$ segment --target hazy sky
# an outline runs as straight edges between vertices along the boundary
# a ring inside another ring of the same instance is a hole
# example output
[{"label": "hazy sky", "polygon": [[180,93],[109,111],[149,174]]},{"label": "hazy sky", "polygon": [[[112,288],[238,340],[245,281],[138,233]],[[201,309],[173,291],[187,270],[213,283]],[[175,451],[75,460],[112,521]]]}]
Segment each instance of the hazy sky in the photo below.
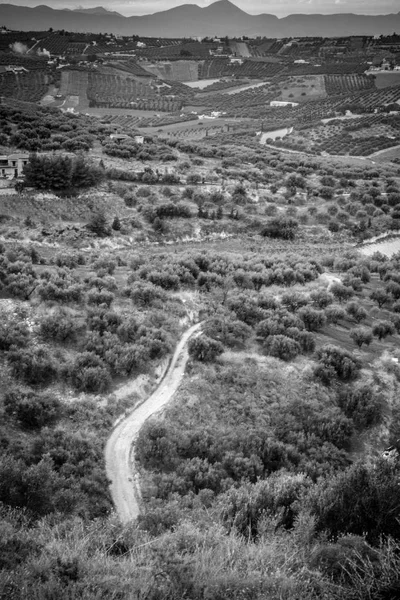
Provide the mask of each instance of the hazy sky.
[{"label": "hazy sky", "polygon": [[[330,14],[340,12],[352,12],[360,14],[381,14],[396,13],[400,11],[400,0],[234,0],[235,4],[247,12],[252,14],[267,13],[274,14],[280,17],[295,13],[317,13]],[[216,0],[89,0],[0,0],[0,3],[10,3],[28,6],[35,6],[44,3],[53,8],[76,8],[80,7],[89,8],[97,6],[103,6],[109,10],[113,10],[125,15],[137,15],[153,13],[168,9],[183,4],[195,4],[204,7]]]}]

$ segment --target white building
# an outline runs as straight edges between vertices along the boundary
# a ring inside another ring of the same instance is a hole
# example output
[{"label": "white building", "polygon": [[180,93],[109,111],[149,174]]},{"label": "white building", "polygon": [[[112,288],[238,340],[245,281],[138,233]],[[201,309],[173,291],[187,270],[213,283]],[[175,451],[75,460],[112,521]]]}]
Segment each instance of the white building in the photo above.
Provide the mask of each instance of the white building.
[{"label": "white building", "polygon": [[287,101],[282,101],[274,100],[276,101],[271,101],[270,104],[271,107],[285,107],[289,106],[294,107],[299,105],[299,103]]},{"label": "white building", "polygon": [[16,153],[9,155],[0,155],[0,177],[11,179],[16,178],[22,176],[24,167],[28,163],[29,159],[29,154],[23,153]]}]

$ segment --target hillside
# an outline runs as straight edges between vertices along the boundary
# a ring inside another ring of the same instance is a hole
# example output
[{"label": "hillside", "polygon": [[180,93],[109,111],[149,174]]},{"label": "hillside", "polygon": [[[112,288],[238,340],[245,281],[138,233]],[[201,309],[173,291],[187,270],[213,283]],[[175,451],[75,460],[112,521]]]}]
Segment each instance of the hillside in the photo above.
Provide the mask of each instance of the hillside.
[{"label": "hillside", "polygon": [[[400,596],[400,97],[400,36],[349,38],[224,39],[220,41],[117,36],[45,30],[37,33],[12,31],[0,34],[0,594],[3,600],[397,600]],[[216,22],[229,4],[212,5]]]}]

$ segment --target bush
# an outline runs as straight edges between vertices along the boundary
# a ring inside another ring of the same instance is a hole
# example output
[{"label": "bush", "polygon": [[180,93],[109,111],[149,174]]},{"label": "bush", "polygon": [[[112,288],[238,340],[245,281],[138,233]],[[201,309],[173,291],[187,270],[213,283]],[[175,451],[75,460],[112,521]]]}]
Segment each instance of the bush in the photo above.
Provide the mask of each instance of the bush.
[{"label": "bush", "polygon": [[383,418],[384,403],[382,397],[374,392],[373,388],[369,385],[363,385],[355,389],[349,389],[342,392],[339,396],[339,404],[345,415],[353,420],[356,427],[360,431],[377,425],[381,423]]},{"label": "bush", "polygon": [[14,388],[6,392],[4,399],[4,405],[6,414],[15,417],[23,427],[30,428],[37,428],[54,423],[61,415],[61,403],[57,398],[50,394],[38,394],[32,391],[25,391],[18,388]]},{"label": "bush", "polygon": [[372,300],[378,304],[379,308],[380,308],[385,304],[390,301],[390,295],[386,292],[383,290],[378,289],[373,291],[370,295],[371,300]]},{"label": "bush", "polygon": [[76,337],[79,327],[74,320],[70,318],[67,314],[61,311],[54,312],[54,314],[44,317],[40,325],[40,334],[45,340],[62,342],[73,341]]},{"label": "bush", "polygon": [[392,322],[388,321],[380,321],[374,325],[372,329],[372,332],[374,336],[378,337],[379,341],[385,338],[390,335],[394,335],[395,331],[395,328]]},{"label": "bush", "polygon": [[289,217],[276,217],[268,222],[261,232],[261,235],[265,237],[278,238],[289,240],[294,240],[299,224],[297,220]]},{"label": "bush", "polygon": [[332,294],[324,290],[316,290],[310,293],[310,298],[318,308],[323,309],[327,308],[331,304],[332,304],[334,299]]},{"label": "bush", "polygon": [[85,352],[77,356],[72,367],[71,366],[70,373],[72,383],[78,391],[92,393],[99,393],[104,392],[110,387],[111,379],[109,371],[102,360],[98,356],[91,352]]},{"label": "bush", "polygon": [[305,326],[308,331],[317,331],[325,325],[326,321],[326,317],[323,311],[316,310],[307,306],[302,308],[298,311],[298,315],[303,321]]},{"label": "bush", "polygon": [[333,379],[337,378],[343,381],[350,381],[358,376],[360,369],[360,361],[349,352],[333,345],[324,345],[318,352],[317,355],[319,363],[315,371],[315,375],[320,378],[323,382],[328,384],[332,382]]},{"label": "bush", "polygon": [[8,351],[13,346],[17,347],[21,347],[25,346],[28,342],[29,338],[29,331],[25,323],[18,323],[12,321],[8,322],[0,322],[0,351]]},{"label": "bush", "polygon": [[114,294],[106,290],[99,291],[96,289],[88,291],[87,301],[88,305],[104,305],[109,308],[114,299]]},{"label": "bush", "polygon": [[346,312],[352,317],[353,317],[356,322],[359,323],[367,318],[368,314],[366,310],[356,302],[351,302],[347,304],[346,308]]},{"label": "bush", "polygon": [[105,237],[110,235],[111,231],[104,211],[99,211],[93,214],[87,226],[88,230],[90,231],[99,237]]},{"label": "bush", "polygon": [[46,347],[38,345],[38,346],[15,350],[10,351],[7,358],[14,376],[31,385],[45,385],[50,383],[57,377],[57,367],[50,352]]},{"label": "bush", "polygon": [[353,291],[351,288],[344,285],[340,283],[336,282],[337,283],[332,284],[330,288],[331,293],[340,301],[338,302],[344,302],[342,301],[347,300],[353,296]]},{"label": "bush", "polygon": [[400,539],[400,526],[397,516],[400,511],[400,499],[398,491],[399,463],[381,459],[375,464],[365,464],[359,461],[337,475],[322,480],[310,489],[308,497],[304,503],[315,517],[317,531],[326,532],[329,537],[337,538],[340,534],[351,534],[365,536],[368,542],[378,545],[382,536],[390,536],[396,539]]},{"label": "bush", "polygon": [[334,305],[330,305],[332,306],[328,306],[325,310],[325,314],[328,322],[335,324],[336,324],[341,320],[345,319],[346,317],[346,312],[342,307]]},{"label": "bush", "polygon": [[369,346],[372,341],[373,337],[372,330],[366,327],[359,327],[352,329],[349,333],[350,338],[354,341],[359,348],[361,348],[363,344]]},{"label": "bush", "polygon": [[198,361],[205,362],[212,362],[219,356],[223,353],[224,349],[221,343],[205,335],[201,335],[191,339],[188,346],[189,352],[189,356],[194,359]]},{"label": "bush", "polygon": [[270,335],[265,341],[263,346],[267,354],[274,357],[287,361],[294,359],[297,355],[301,353],[301,347],[299,343],[291,338],[284,335]]}]

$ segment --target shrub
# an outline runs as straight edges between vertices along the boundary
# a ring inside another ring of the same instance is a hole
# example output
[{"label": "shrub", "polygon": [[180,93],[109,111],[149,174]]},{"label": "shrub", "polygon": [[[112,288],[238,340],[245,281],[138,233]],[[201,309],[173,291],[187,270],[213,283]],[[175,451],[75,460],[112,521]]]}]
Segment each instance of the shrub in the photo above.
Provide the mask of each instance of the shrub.
[{"label": "shrub", "polygon": [[332,306],[328,306],[325,310],[325,314],[327,318],[327,321],[331,323],[336,324],[341,320],[342,320],[346,318],[346,312],[342,307],[335,305],[330,305]]},{"label": "shrub", "polygon": [[297,355],[301,353],[301,347],[299,343],[291,338],[284,335],[271,335],[265,339],[264,346],[263,346],[267,354],[274,357],[287,361],[294,359]]},{"label": "shrub", "polygon": [[277,217],[270,220],[266,225],[261,232],[261,235],[265,237],[278,238],[289,240],[294,240],[299,224],[297,220],[293,218],[287,217]]},{"label": "shrub", "polygon": [[400,536],[400,526],[397,516],[400,510],[400,500],[398,490],[399,464],[382,459],[373,464],[369,464],[358,461],[344,471],[334,476],[322,480],[310,489],[308,496],[304,503],[316,519],[316,531],[324,531],[331,537],[337,538],[340,534],[351,534],[365,536],[369,543],[378,544],[382,536],[390,536],[398,540]]},{"label": "shrub", "polygon": [[298,311],[298,315],[302,320],[304,322],[305,326],[308,331],[317,331],[325,325],[326,321],[326,317],[323,311],[316,310],[312,308],[307,306],[302,308]]},{"label": "shrub", "polygon": [[28,342],[29,338],[29,331],[25,323],[18,323],[12,321],[8,322],[0,322],[0,350],[4,351],[8,351],[13,346],[17,347],[21,347],[25,346]]},{"label": "shrub", "polygon": [[371,385],[363,385],[355,389],[349,389],[342,392],[339,396],[339,404],[345,415],[353,420],[355,425],[358,430],[363,430],[381,423],[383,416],[384,402],[380,395],[375,393]]},{"label": "shrub", "polygon": [[62,311],[56,311],[54,314],[44,317],[40,325],[40,334],[45,340],[63,342],[74,340],[79,329],[75,321]]},{"label": "shrub", "polygon": [[54,423],[61,416],[61,403],[57,398],[50,394],[38,394],[32,391],[25,391],[17,387],[6,392],[4,399],[4,405],[6,414],[14,417],[20,422],[23,427],[30,428],[37,428]]},{"label": "shrub", "polygon": [[368,314],[366,310],[356,302],[351,302],[347,304],[346,308],[346,312],[352,317],[353,317],[356,322],[359,323],[367,318]]},{"label": "shrub", "polygon": [[106,290],[99,291],[96,289],[88,291],[87,301],[88,305],[99,305],[97,306],[104,305],[109,308],[114,299],[114,294]]},{"label": "shrub", "polygon": [[330,304],[332,304],[334,299],[332,294],[328,292],[325,290],[316,290],[312,292],[311,292],[310,296],[311,300],[315,303],[318,308],[323,309],[327,308]]},{"label": "shrub", "polygon": [[133,284],[129,292],[129,296],[134,304],[144,307],[153,305],[157,302],[165,302],[167,298],[165,291],[160,287],[150,282],[138,281]]},{"label": "shrub", "polygon": [[98,356],[91,352],[86,352],[78,355],[75,360],[70,370],[70,374],[73,386],[79,391],[93,393],[98,393],[106,391],[110,387],[111,379],[110,374],[103,361]]},{"label": "shrub", "polygon": [[50,352],[46,347],[38,345],[39,346],[18,349],[10,351],[7,358],[12,370],[13,375],[28,384],[35,385],[48,384],[57,377],[57,368]]},{"label": "shrub", "polygon": [[201,335],[191,339],[189,343],[189,356],[194,359],[203,362],[211,362],[215,360],[218,356],[222,354],[224,350],[223,345],[219,342],[205,335]]},{"label": "shrub", "polygon": [[359,348],[361,348],[363,344],[369,346],[372,341],[373,337],[372,330],[366,327],[357,327],[353,329],[349,332],[350,338],[354,341]]},{"label": "shrub", "polygon": [[330,288],[331,293],[340,301],[338,302],[344,302],[342,301],[347,300],[353,296],[353,291],[351,288],[344,285],[340,283],[336,282],[337,283],[332,284]]},{"label": "shrub", "polygon": [[328,344],[322,347],[317,354],[319,364],[316,369],[315,374],[325,383],[331,383],[333,379],[337,378],[343,381],[350,381],[358,376],[360,368],[360,361],[349,352],[333,345]]},{"label": "shrub", "polygon": [[379,341],[385,338],[390,335],[393,335],[395,332],[395,328],[392,322],[390,321],[380,321],[374,325],[372,329],[372,332],[374,336],[378,337]]},{"label": "shrub", "polygon": [[371,300],[372,300],[378,304],[379,308],[380,308],[385,304],[390,301],[390,296],[386,291],[378,289],[375,289],[370,295]]},{"label": "shrub", "polygon": [[99,211],[93,215],[87,225],[87,229],[99,237],[104,237],[110,235],[110,228],[108,224],[107,219],[103,211]]}]

